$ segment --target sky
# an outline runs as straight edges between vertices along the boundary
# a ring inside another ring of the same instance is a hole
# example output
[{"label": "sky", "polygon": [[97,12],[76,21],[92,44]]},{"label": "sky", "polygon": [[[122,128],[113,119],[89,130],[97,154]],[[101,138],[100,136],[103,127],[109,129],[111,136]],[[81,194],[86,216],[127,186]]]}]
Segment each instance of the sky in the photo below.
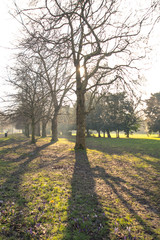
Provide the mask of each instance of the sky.
[{"label": "sky", "polygon": [[13,18],[9,13],[9,9],[7,4],[11,1],[9,0],[0,0],[0,72],[1,92],[1,98],[10,92],[10,90],[5,80],[7,77],[7,66],[9,65],[13,58],[14,49],[13,44],[16,38],[17,33],[18,29],[18,26],[15,20],[13,20]]},{"label": "sky", "polygon": [[[11,91],[11,88],[9,88],[4,79],[8,78],[7,77],[7,71],[6,69],[8,65],[12,62],[14,50],[14,46],[13,45],[17,38],[18,38],[19,32],[19,26],[18,24],[9,13],[9,7],[7,7],[11,4],[12,0],[0,0],[0,71],[1,91],[1,95],[0,97],[2,97]],[[160,23],[158,23],[155,27],[151,34],[149,44],[151,45],[152,49],[149,54],[146,60],[147,64],[147,67],[144,62],[144,66],[140,74],[140,75],[147,79],[143,86],[144,98],[148,98],[149,97],[151,93],[160,92],[160,30],[159,32],[160,27]]]}]

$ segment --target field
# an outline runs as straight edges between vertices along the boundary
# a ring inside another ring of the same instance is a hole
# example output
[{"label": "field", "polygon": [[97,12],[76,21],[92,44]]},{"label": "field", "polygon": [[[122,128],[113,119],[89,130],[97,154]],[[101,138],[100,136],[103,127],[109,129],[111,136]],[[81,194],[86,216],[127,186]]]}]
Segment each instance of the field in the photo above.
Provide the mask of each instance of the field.
[{"label": "field", "polygon": [[156,240],[160,239],[160,139],[155,137],[133,137],[129,139],[123,138],[118,139],[96,138],[92,137],[87,139],[87,151],[74,151],[74,137],[68,139],[60,138],[58,142],[54,143],[50,143],[50,138],[38,138],[36,144],[30,144],[29,140],[20,135],[7,138],[0,138],[0,239],[5,240],[31,239],[58,240],[114,240],[125,239]]}]

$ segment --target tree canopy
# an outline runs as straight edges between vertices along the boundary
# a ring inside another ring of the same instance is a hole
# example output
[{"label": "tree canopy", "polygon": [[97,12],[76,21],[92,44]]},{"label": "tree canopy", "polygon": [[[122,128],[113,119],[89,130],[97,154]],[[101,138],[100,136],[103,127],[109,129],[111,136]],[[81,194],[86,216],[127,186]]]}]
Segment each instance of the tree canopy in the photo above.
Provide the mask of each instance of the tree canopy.
[{"label": "tree canopy", "polygon": [[124,131],[127,137],[129,137],[129,134],[133,132],[133,131],[137,131],[140,125],[140,117],[139,112],[137,108],[139,102],[136,102],[131,99],[130,100],[125,92],[119,92],[121,93],[113,94],[110,93],[105,96],[103,96],[96,106],[94,110],[90,113],[87,116],[87,129],[97,130],[100,136],[100,131],[105,132],[103,133],[107,132],[109,138],[110,136],[111,138],[110,131],[116,131],[117,133],[117,137],[119,137],[119,131]]},{"label": "tree canopy", "polygon": [[147,100],[146,101],[147,106],[145,111],[147,119],[147,122],[149,133],[155,132],[159,132],[159,138],[160,136],[160,92],[158,93],[152,94],[150,98]]}]

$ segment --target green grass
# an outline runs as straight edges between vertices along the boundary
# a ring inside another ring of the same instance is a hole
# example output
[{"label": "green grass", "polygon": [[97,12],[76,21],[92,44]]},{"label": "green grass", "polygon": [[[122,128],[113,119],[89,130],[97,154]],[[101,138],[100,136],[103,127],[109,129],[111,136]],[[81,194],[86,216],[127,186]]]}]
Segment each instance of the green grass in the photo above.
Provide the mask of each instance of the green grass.
[{"label": "green grass", "polygon": [[134,154],[146,154],[151,155],[156,157],[160,157],[160,138],[141,138],[135,137],[137,138],[128,138],[130,139],[125,138],[121,138],[119,139],[115,138],[111,139],[101,138],[88,138],[87,141],[89,147],[97,149],[97,148],[110,153],[120,153],[122,154],[126,152],[130,152]]},{"label": "green grass", "polygon": [[69,140],[63,138],[53,144],[50,143],[50,138],[38,139],[36,145],[30,144],[28,140],[21,136],[12,136],[8,138],[0,138],[0,201],[0,239],[6,240],[29,239],[66,240],[102,240],[135,239],[156,240],[160,239],[160,145],[159,138],[137,137],[129,139],[123,138],[118,139],[96,138],[87,138],[87,151],[74,151],[74,137]]}]

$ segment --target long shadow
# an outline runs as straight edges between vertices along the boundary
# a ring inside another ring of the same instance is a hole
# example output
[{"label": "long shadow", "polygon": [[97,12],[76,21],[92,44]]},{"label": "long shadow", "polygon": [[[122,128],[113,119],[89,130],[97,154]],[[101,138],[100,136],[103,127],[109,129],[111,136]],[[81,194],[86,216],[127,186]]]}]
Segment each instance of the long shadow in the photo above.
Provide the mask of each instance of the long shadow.
[{"label": "long shadow", "polygon": [[[148,196],[154,193],[152,193],[152,192],[147,189],[144,188],[138,185],[130,183],[130,185],[138,190],[139,190],[144,193],[143,194],[142,196],[139,196],[139,194],[136,194],[129,190],[127,189],[129,188],[125,187],[125,183],[126,185],[127,183],[128,182],[123,179],[122,178],[113,176],[105,172],[105,169],[101,167],[97,166],[93,169],[95,172],[94,177],[97,177],[102,179],[109,185],[110,185],[113,189],[114,185],[112,185],[115,184],[121,188],[122,192],[124,192],[128,195],[134,199],[140,204],[146,204],[152,211],[152,208],[154,213],[155,211],[149,201],[144,198],[144,195],[146,195],[146,191],[148,190],[147,194]],[[97,173],[98,171],[98,175]]]},{"label": "long shadow", "polygon": [[[5,143],[4,141],[3,146],[0,142],[0,147],[2,147],[2,150],[0,150],[0,154],[2,158],[3,154],[14,152],[21,147],[22,147],[26,146],[30,144],[28,141],[23,141],[23,143],[21,139],[21,141],[16,141],[14,138],[13,140],[11,139],[10,141],[5,144]],[[16,146],[6,147],[11,144],[16,144]],[[6,148],[3,148],[4,147]]]},{"label": "long shadow", "polygon": [[147,163],[148,167],[150,165],[158,172],[160,172],[160,158],[157,158],[156,161],[149,160],[146,158],[142,156],[136,155],[136,154],[134,155],[143,161],[143,162]]},{"label": "long shadow", "polygon": [[25,143],[28,142],[28,139],[24,137],[25,138],[19,138],[19,139],[12,137],[10,137],[6,139],[5,138],[1,139],[0,137],[0,147],[7,146],[7,145],[17,143],[15,144],[20,143],[21,143],[25,141]]},{"label": "long shadow", "polygon": [[[120,180],[122,179],[118,177],[114,177],[106,173],[105,169],[101,167],[97,166],[94,169],[95,173],[95,177],[101,178],[105,181],[106,185],[110,186],[111,187],[113,191],[124,206],[126,208],[127,208],[130,213],[131,214],[132,214],[143,228],[145,233],[151,235],[153,235],[152,236],[154,240],[158,240],[160,238],[152,228],[151,226],[150,226],[139,216],[137,211],[135,211],[135,210],[129,201],[128,201],[123,197],[123,193],[127,194],[134,198],[136,200],[143,205],[143,203],[148,205],[151,208],[150,204],[145,200],[145,203],[143,197],[143,195],[141,199],[136,199],[136,195],[135,195],[128,190],[127,188],[120,184],[124,183],[124,180]],[[120,186],[121,187],[121,191],[118,191],[116,186]]]},{"label": "long shadow", "polygon": [[[159,175],[160,169],[160,150],[159,152],[160,146],[160,142],[159,140],[147,139],[101,139],[91,140],[89,138],[87,144],[90,149],[97,150],[107,154],[112,155],[116,154],[120,156],[129,153],[133,154],[136,157],[140,159],[150,167],[154,168],[154,169]],[[145,172],[149,174],[148,169],[142,166],[142,169],[138,168],[139,167],[134,166],[135,170],[141,175],[141,171]],[[148,145],[149,141],[151,145],[156,143],[156,146],[157,152],[152,151],[146,148],[150,145]],[[149,155],[147,156],[153,157],[157,159],[157,161],[153,161],[146,158],[145,157],[144,155]],[[139,145],[141,146],[140,150],[136,148],[138,144]],[[128,145],[126,144],[125,146],[125,143],[129,143]],[[121,145],[118,144],[121,143]]]},{"label": "long shadow", "polygon": [[[127,210],[137,221],[142,227],[145,233],[150,235],[154,238],[153,239],[157,240],[160,238],[159,237],[154,230],[153,226],[152,226],[141,217],[138,211],[136,211],[129,200],[125,198],[125,196],[129,196],[131,198],[139,204],[139,206],[147,206],[147,207],[151,213],[152,211],[157,217],[158,219],[159,213],[159,209],[157,205],[153,203],[150,199],[145,198],[146,194],[149,198],[154,195],[153,194],[153,190],[147,188],[147,178],[146,180],[146,184],[143,188],[143,185],[137,185],[140,183],[130,183],[131,187],[132,187],[137,190],[137,194],[133,191],[124,186],[127,182],[122,178],[113,176],[105,172],[105,168],[98,166],[94,169],[92,169],[92,177],[95,178],[97,177],[103,179],[107,185],[111,187],[114,193],[123,205]],[[112,154],[116,154],[120,155],[129,152],[133,153],[136,157],[140,158],[149,165],[155,169],[157,169],[158,162],[156,162],[156,163],[144,158],[140,154],[136,154],[139,153],[138,149],[134,150],[130,149],[128,150],[126,145],[125,147],[125,151],[117,145],[113,145],[113,147],[110,145],[107,146],[107,142],[109,143],[111,142],[106,141],[105,146],[102,138],[102,146],[100,141],[93,141],[95,142],[90,141],[88,142],[88,146],[89,148],[98,150],[112,155]],[[143,173],[138,171],[142,170],[136,167],[136,166],[132,166],[138,173],[139,177]],[[148,144],[148,141],[152,142],[157,140],[145,140],[144,143]],[[155,195],[157,202],[159,192],[157,191]],[[149,155],[155,157],[155,153],[152,154],[147,152],[145,153]],[[136,144],[140,143],[140,139],[135,139]],[[147,169],[143,168],[142,171],[146,171],[147,175],[148,174]],[[139,191],[143,194],[142,195],[138,195]],[[124,141],[128,141],[128,139],[124,139]],[[113,144],[114,142],[115,138],[114,140],[113,138]],[[152,184],[155,186],[155,183]],[[132,147],[134,148],[134,144]],[[73,141],[72,139],[69,140]],[[158,152],[157,157],[159,154]]]},{"label": "long shadow", "polygon": [[[150,181],[152,182],[152,186],[154,186],[153,190],[152,191],[152,195],[151,193],[150,196],[152,196],[154,202],[151,204],[155,205],[160,215],[160,181],[159,177],[160,171],[160,163],[159,158],[157,161],[153,161],[149,160],[144,157],[140,156],[137,157],[143,161],[143,162],[147,163],[147,165],[152,167],[154,169],[155,173],[150,176],[151,169],[148,170],[148,168],[143,168],[139,170],[138,168],[134,167],[136,171],[137,171],[140,176],[143,176],[143,172],[146,172],[148,176],[152,177],[152,179]],[[149,185],[148,187],[146,183],[146,189],[145,194],[149,195],[148,192],[149,194]],[[156,201],[155,203],[154,199],[155,197]]]},{"label": "long shadow", "polygon": [[98,197],[95,191],[95,182],[93,177],[93,173],[89,163],[87,155],[85,151],[75,151],[75,158],[76,162],[75,163],[73,177],[71,183],[71,196],[69,200],[68,223],[64,238],[64,240],[68,239],[69,240],[77,239],[90,240],[98,240],[109,239],[108,235],[109,233],[109,225],[108,220],[104,213],[101,205],[98,200]]},{"label": "long shadow", "polygon": [[6,217],[5,216],[6,209],[3,210],[3,208],[7,208],[10,203],[9,209],[8,207],[7,209],[9,212],[11,207],[12,209],[12,205],[16,205],[16,213],[14,214],[10,214],[10,229],[6,230],[2,230],[2,236],[9,238],[16,235],[17,239],[30,239],[26,234],[24,231],[25,224],[23,216],[23,209],[24,209],[26,205],[26,201],[24,197],[22,196],[21,195],[18,189],[21,184],[22,179],[23,175],[24,174],[29,170],[28,165],[37,157],[40,152],[41,151],[53,143],[48,143],[40,147],[36,147],[33,151],[28,154],[23,154],[18,158],[14,161],[23,161],[19,165],[17,169],[10,175],[8,177],[1,187],[1,200],[3,200],[2,209],[2,217]]}]

